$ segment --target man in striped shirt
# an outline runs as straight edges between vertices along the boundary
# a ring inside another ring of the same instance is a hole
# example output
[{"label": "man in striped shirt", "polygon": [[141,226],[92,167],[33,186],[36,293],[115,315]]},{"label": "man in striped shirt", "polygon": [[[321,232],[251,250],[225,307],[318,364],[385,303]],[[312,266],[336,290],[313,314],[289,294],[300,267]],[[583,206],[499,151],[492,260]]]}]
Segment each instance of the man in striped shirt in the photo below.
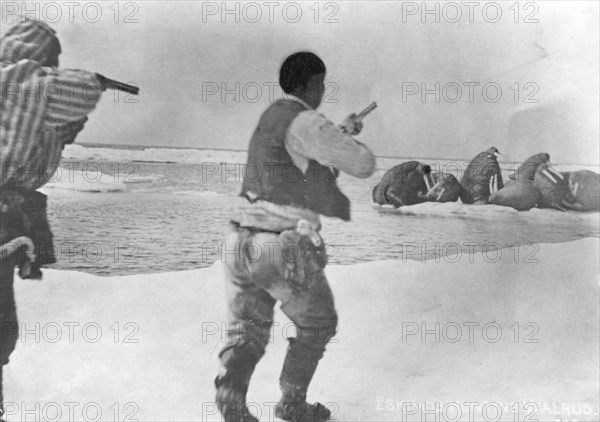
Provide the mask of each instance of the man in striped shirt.
[{"label": "man in striped shirt", "polygon": [[73,142],[74,138],[99,100],[104,87],[94,73],[80,70],[57,70],[61,48],[53,29],[43,22],[10,15],[0,28],[0,87],[1,91],[0,152],[1,186],[10,186],[21,189],[34,190],[45,184],[57,169],[64,144]]},{"label": "man in striped shirt", "polygon": [[232,216],[232,230],[223,247],[228,314],[227,343],[220,353],[221,369],[215,381],[217,389],[216,402],[226,422],[258,422],[246,407],[246,395],[254,368],[264,353],[273,321],[273,309],[277,301],[281,301],[281,309],[295,324],[298,336],[289,339],[289,346],[280,378],[281,398],[274,411],[277,418],[297,422],[316,422],[330,419],[330,411],[319,403],[306,403],[307,390],[327,344],[337,329],[337,319],[332,292],[323,271],[326,261],[325,247],[319,233],[321,226],[319,214],[350,220],[350,204],[335,182],[339,170],[360,178],[370,177],[375,169],[375,158],[370,150],[351,136],[360,133],[362,125],[354,115],[349,116],[343,125],[337,126],[315,110],[321,102],[324,91],[325,65],[318,56],[308,52],[300,52],[287,57],[280,70],[280,84],[287,97],[273,103],[262,115],[250,142],[241,195],[249,201]]},{"label": "man in striped shirt", "polygon": [[[18,325],[13,286],[15,264],[20,266],[19,275],[23,278],[41,278],[39,267],[55,261],[52,243],[52,234],[49,228],[46,215],[46,199],[44,195],[35,191],[49,180],[57,169],[64,145],[73,142],[77,134],[83,127],[89,113],[94,109],[105,88],[94,73],[78,70],[58,70],[60,45],[53,29],[43,22],[13,15],[4,17],[0,30],[0,171],[0,244],[2,252],[0,260],[0,368],[6,365],[18,339]],[[0,369],[0,418],[3,412],[2,373]]]}]

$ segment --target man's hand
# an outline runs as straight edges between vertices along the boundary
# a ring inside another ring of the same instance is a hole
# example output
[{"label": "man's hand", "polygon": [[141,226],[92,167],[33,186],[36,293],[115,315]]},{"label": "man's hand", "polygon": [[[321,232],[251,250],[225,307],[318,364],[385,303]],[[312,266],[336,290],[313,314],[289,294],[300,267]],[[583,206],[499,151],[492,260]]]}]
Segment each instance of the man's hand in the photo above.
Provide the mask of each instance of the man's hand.
[{"label": "man's hand", "polygon": [[360,133],[363,127],[362,120],[357,117],[356,113],[353,113],[348,116],[340,126],[343,132],[349,135],[356,135]]},{"label": "man's hand", "polygon": [[55,135],[57,139],[61,141],[63,149],[66,144],[72,144],[74,141],[77,135],[83,128],[88,119],[86,115],[85,117],[58,127],[56,129]]},{"label": "man's hand", "polygon": [[109,87],[109,83],[108,78],[107,78],[100,74],[96,73],[95,75],[101,86],[102,91],[106,91]]},{"label": "man's hand", "polygon": [[0,259],[3,260],[7,259],[9,256],[17,252],[21,251],[22,255],[20,261],[28,260],[33,262],[36,258],[35,251],[35,247],[32,241],[29,237],[24,236],[20,236],[2,245],[0,249]]}]

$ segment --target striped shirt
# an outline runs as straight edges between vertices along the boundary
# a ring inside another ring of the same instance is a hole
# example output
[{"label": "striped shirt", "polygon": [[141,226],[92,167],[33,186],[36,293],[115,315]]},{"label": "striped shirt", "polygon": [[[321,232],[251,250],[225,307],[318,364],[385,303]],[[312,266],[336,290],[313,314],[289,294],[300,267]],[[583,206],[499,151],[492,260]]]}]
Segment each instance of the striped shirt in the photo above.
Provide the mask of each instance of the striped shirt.
[{"label": "striped shirt", "polygon": [[[323,165],[332,165],[338,169],[356,177],[365,178],[369,177],[375,172],[375,157],[368,147],[354,139],[320,113],[313,109],[301,99],[288,94],[287,99],[298,102],[307,108],[296,116],[289,128],[285,140],[286,149],[296,166],[304,172],[308,169],[309,160],[313,159]],[[242,206],[235,211],[232,218],[243,226],[261,228],[266,230],[279,231],[295,228],[299,220],[304,220],[308,222],[310,228],[318,232],[321,228],[321,222],[318,214],[308,209],[303,209],[260,201]]]},{"label": "striped shirt", "polygon": [[13,19],[6,24],[3,22],[0,41],[0,161],[1,174],[0,186],[10,185],[17,188],[32,190],[39,188],[49,180],[57,169],[64,144],[71,142],[87,116],[95,107],[101,95],[102,87],[94,73],[77,70],[60,70],[47,65],[57,64],[60,47],[53,30],[41,22],[19,18]]}]

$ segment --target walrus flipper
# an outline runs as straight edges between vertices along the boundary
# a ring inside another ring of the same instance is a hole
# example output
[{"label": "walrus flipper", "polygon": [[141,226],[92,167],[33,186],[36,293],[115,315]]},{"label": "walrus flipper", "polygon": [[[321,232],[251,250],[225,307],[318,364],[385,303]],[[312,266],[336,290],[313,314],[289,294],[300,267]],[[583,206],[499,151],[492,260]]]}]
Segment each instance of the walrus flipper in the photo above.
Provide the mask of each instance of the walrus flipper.
[{"label": "walrus flipper", "polygon": [[372,196],[373,202],[378,204],[381,205],[384,203],[383,196],[381,193],[380,185],[379,183],[373,188],[372,192]]},{"label": "walrus flipper", "polygon": [[398,208],[404,205],[405,205],[401,195],[397,188],[390,186],[386,191],[384,195],[385,198],[387,203],[391,204],[396,208]]}]

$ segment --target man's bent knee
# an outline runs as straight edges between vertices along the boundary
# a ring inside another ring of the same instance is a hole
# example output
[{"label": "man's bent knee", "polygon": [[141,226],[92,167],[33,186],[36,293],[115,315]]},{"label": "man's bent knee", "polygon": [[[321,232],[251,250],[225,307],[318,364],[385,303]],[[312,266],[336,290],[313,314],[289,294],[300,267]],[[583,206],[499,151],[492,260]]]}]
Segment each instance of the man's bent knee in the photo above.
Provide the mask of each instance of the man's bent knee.
[{"label": "man's bent knee", "polygon": [[227,342],[222,350],[220,356],[230,349],[243,349],[259,358],[265,353],[265,349],[270,339],[270,332],[272,325],[271,321],[261,324],[248,321],[238,321],[228,326],[227,333]]},{"label": "man's bent knee", "polygon": [[337,314],[333,313],[330,318],[324,319],[318,322],[301,326],[297,326],[297,341],[305,343],[311,343],[318,347],[325,348],[326,344],[330,342],[337,332],[338,319]]}]

